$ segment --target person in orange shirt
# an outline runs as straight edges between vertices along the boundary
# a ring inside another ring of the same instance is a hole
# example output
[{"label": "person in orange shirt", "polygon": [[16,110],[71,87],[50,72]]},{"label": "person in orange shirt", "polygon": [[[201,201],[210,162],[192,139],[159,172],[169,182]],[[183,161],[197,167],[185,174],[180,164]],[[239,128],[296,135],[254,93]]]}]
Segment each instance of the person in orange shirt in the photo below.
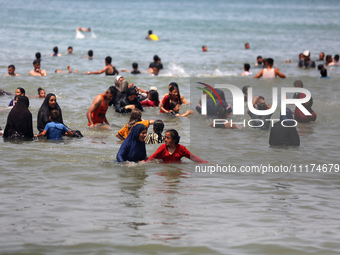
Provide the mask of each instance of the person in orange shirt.
[{"label": "person in orange shirt", "polygon": [[142,124],[146,126],[148,128],[149,126],[154,124],[154,120],[142,120],[142,112],[138,109],[133,109],[131,112],[130,118],[128,123],[116,134],[116,137],[120,139],[121,140],[125,140],[128,136],[133,127],[138,124]]},{"label": "person in orange shirt", "polygon": [[91,127],[98,126],[98,124],[103,125],[110,125],[107,119],[106,118],[106,113],[108,108],[108,104],[110,100],[117,96],[117,89],[113,86],[112,86],[107,89],[107,91],[103,93],[96,96],[92,103],[87,113],[88,125],[89,126]]}]

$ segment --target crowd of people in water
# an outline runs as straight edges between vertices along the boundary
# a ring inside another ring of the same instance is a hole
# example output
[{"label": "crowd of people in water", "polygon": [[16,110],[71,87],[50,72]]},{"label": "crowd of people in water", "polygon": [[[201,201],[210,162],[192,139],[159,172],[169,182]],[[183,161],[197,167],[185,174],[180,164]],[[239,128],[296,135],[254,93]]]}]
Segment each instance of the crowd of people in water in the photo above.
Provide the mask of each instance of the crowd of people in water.
[{"label": "crowd of people in water", "polygon": [[[111,126],[105,114],[110,106],[118,113],[130,115],[129,121],[117,132],[116,137],[123,141],[116,157],[118,162],[132,161],[137,162],[146,162],[157,159],[167,163],[179,163],[182,157],[186,157],[196,162],[206,163],[208,162],[194,155],[184,146],[180,144],[180,137],[176,129],[169,129],[163,134],[164,124],[163,120],[142,120],[142,113],[146,107],[159,107],[160,113],[173,115],[179,117],[185,117],[193,113],[191,109],[181,114],[180,106],[188,103],[180,92],[179,85],[175,82],[171,82],[168,87],[169,91],[161,99],[157,87],[153,86],[147,90],[137,87],[132,83],[127,82],[112,63],[112,58],[108,55],[105,59],[105,67],[98,71],[88,71],[83,74],[87,75],[104,73],[109,76],[115,76],[114,85],[109,87],[105,92],[96,96],[86,114],[89,128],[107,129]],[[6,126],[3,132],[3,138],[8,140],[13,139],[32,140],[42,136],[47,139],[60,140],[64,136],[76,137],[80,138],[83,134],[78,130],[73,130],[64,124],[61,108],[58,104],[56,95],[52,93],[46,94],[45,90],[39,87],[37,97],[45,98],[38,112],[37,123],[38,134],[34,135],[32,124],[32,115],[29,109],[29,101],[24,88],[18,87],[13,98],[8,106],[12,108],[8,115]],[[316,120],[316,113],[312,110],[313,98],[302,105],[309,111],[310,115],[306,115],[297,106],[294,112],[287,107],[285,115],[280,114],[280,121],[273,125],[270,132],[269,144],[273,146],[283,145],[300,146],[300,140],[296,127],[296,123],[304,123]],[[228,119],[233,113],[232,107],[226,102],[224,92],[207,85],[202,92],[207,96],[206,104],[207,116],[211,118]],[[278,68],[274,68],[274,60],[270,58],[263,58],[259,55],[255,66],[261,69],[253,78],[287,78],[284,74],[280,72]],[[253,121],[253,127],[262,130],[269,130],[271,114],[265,115],[257,115],[248,109],[248,113]],[[323,63],[325,54],[321,52],[317,61],[323,62],[317,66],[323,77],[327,77],[327,71],[325,67],[338,65],[339,55],[335,55],[333,60],[331,55],[326,55],[326,62]],[[299,68],[316,68],[315,61],[310,59],[310,53],[307,49],[301,55],[298,64]],[[46,71],[40,68],[41,54],[36,52],[36,58],[33,62],[33,70],[28,73],[34,76],[47,76]],[[266,111],[271,108],[263,96],[257,96],[252,99],[254,109]],[[159,57],[155,54],[154,62],[150,63],[148,72],[156,76],[163,67]],[[238,129],[243,128],[235,124],[229,122],[222,124],[210,125],[216,128]],[[149,158],[146,154],[146,144],[162,144]],[[133,74],[140,74],[137,63],[132,63],[132,70],[121,69],[120,72],[129,72]],[[14,65],[9,65],[8,70],[8,76],[17,76]],[[252,75],[249,64],[245,64],[243,76]],[[244,95],[244,102],[248,101],[248,86],[244,86],[242,90]],[[52,57],[61,57],[58,47],[54,47]],[[297,80],[293,85],[297,88],[303,88],[303,81]],[[293,98],[302,99],[307,96],[303,93],[296,93]],[[147,40],[158,40],[150,30]],[[198,113],[202,113],[201,101],[195,106]],[[67,54],[73,54],[73,46],[67,48]],[[92,60],[94,51],[90,50],[87,57]],[[153,133],[146,132],[151,124],[153,128]],[[203,53],[207,51],[207,46],[202,46]],[[72,69],[68,66],[66,72],[71,73]],[[249,49],[250,45],[246,42],[245,49]],[[7,92],[0,91],[4,95],[11,95]],[[56,74],[64,71],[56,70]],[[79,29],[84,32],[91,30]],[[221,104],[215,104],[218,99]],[[79,71],[75,69],[75,74]]]}]

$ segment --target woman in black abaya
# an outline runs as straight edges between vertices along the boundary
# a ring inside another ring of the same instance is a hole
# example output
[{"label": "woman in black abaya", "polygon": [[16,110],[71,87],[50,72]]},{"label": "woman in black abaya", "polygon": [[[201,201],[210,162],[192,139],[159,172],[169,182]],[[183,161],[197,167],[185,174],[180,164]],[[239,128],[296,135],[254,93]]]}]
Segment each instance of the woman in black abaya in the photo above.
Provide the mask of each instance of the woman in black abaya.
[{"label": "woman in black abaya", "polygon": [[7,139],[16,139],[33,140],[33,136],[32,115],[28,108],[29,106],[29,99],[25,96],[19,96],[17,102],[10,112],[7,119],[7,123],[4,132],[3,137]]}]

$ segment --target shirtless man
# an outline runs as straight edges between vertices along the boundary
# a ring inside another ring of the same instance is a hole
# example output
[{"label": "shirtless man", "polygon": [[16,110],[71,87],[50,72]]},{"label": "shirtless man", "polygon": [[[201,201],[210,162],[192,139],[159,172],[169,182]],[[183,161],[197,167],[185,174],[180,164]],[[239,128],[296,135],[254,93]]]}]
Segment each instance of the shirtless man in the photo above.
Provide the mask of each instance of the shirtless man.
[{"label": "shirtless man", "polygon": [[277,76],[281,77],[282,78],[286,78],[286,76],[282,73],[280,72],[278,68],[273,68],[274,61],[272,58],[268,58],[266,63],[267,65],[267,67],[263,69],[256,75],[252,78],[261,78],[259,77],[268,78],[277,78]]},{"label": "shirtless man", "polygon": [[7,76],[21,76],[19,74],[15,74],[15,66],[13,65],[9,65],[8,68],[8,74],[4,75]]},{"label": "shirtless man", "polygon": [[34,70],[30,71],[29,74],[29,75],[38,76],[46,76],[47,74],[45,70],[41,70],[40,67],[40,61],[38,60],[34,60],[33,62]]},{"label": "shirtless man", "polygon": [[112,86],[107,89],[107,91],[103,93],[96,96],[91,105],[87,113],[88,125],[88,126],[93,127],[99,124],[105,125],[105,123],[108,127],[110,125],[107,119],[106,118],[106,114],[108,107],[108,105],[109,101],[116,97],[117,93],[117,89],[113,86]]},{"label": "shirtless man", "polygon": [[110,56],[108,56],[105,58],[105,62],[106,66],[101,70],[100,71],[86,72],[83,74],[100,74],[104,72],[105,72],[106,75],[114,75],[119,74],[118,70],[113,66],[115,65],[111,65],[112,59]]}]

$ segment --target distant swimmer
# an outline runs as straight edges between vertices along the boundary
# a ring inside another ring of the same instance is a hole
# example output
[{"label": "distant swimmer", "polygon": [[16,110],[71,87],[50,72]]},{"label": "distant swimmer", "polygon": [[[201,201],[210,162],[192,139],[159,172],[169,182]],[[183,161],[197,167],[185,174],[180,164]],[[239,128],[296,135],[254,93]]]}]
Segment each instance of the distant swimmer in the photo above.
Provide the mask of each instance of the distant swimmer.
[{"label": "distant swimmer", "polygon": [[263,69],[264,65],[262,56],[258,55],[260,56],[257,56],[257,62],[255,64],[256,67],[262,67]]},{"label": "distant swimmer", "polygon": [[303,53],[304,58],[300,60],[299,59],[298,67],[303,68],[314,68],[316,67],[315,62],[316,61],[311,60],[310,57],[310,52],[307,50],[306,49]]},{"label": "distant swimmer", "polygon": [[93,50],[89,50],[88,53],[88,55],[87,56],[83,56],[80,58],[88,58],[90,60],[94,59],[93,58]]},{"label": "distant swimmer", "polygon": [[154,62],[151,62],[149,65],[148,72],[152,73],[154,72],[153,67],[157,67],[159,70],[163,69],[163,64],[162,66],[161,59],[157,56],[159,55],[154,55],[153,60],[154,58]]},{"label": "distant swimmer", "polygon": [[36,52],[35,57],[37,58],[35,59],[41,61],[41,53],[40,52]]},{"label": "distant swimmer", "polygon": [[29,75],[36,76],[46,76],[47,74],[45,70],[41,70],[40,67],[40,61],[38,60],[34,60],[33,62],[34,70],[30,71],[29,74]]},{"label": "distant swimmer", "polygon": [[321,74],[320,78],[324,78],[329,79],[329,77],[327,75],[327,69],[324,68],[320,70],[320,76]]},{"label": "distant swimmer", "polygon": [[84,33],[83,35],[83,32],[90,32],[91,30],[91,28],[88,28],[86,29],[82,27],[78,27],[76,30],[76,39],[84,39],[86,37]]},{"label": "distant swimmer", "polygon": [[278,76],[282,78],[286,78],[286,76],[282,73],[280,72],[278,68],[273,68],[274,60],[271,58],[267,58],[266,61],[266,68],[262,69],[258,74],[253,77],[254,78],[261,78],[259,77],[266,78],[275,78]]},{"label": "distant swimmer", "polygon": [[133,70],[131,71],[127,69],[122,69],[121,72],[130,72],[132,74],[138,74],[142,73],[138,70],[138,63],[134,62],[133,64],[132,62],[132,66]]},{"label": "distant swimmer", "polygon": [[90,32],[91,30],[91,28],[87,28],[87,29],[80,27],[79,28],[78,26],[77,31],[86,32]]},{"label": "distant swimmer", "polygon": [[53,49],[53,51],[54,53],[50,55],[53,57],[59,57],[63,55],[59,53],[58,52],[58,48],[56,45]]},{"label": "distant swimmer", "polygon": [[325,60],[324,61],[325,55],[325,53],[324,52],[320,52],[319,55],[319,59],[316,61],[319,61],[324,62]]},{"label": "distant swimmer", "polygon": [[157,35],[153,34],[152,30],[149,30],[148,32],[148,36],[144,39],[149,40],[158,41],[159,39],[159,37]]},{"label": "distant swimmer", "polygon": [[69,71],[64,71],[60,69],[55,70],[55,73],[71,73],[69,74],[74,73],[78,73],[78,70],[76,69],[75,68],[73,73],[72,70],[70,66],[68,64],[67,69]]},{"label": "distant swimmer", "polygon": [[245,43],[245,48],[247,51],[250,47],[250,44],[248,43],[249,42]]},{"label": "distant swimmer", "polygon": [[15,73],[15,66],[13,65],[9,65],[8,68],[8,74],[4,75],[7,76],[20,76],[20,75]]},{"label": "distant swimmer", "polygon": [[244,72],[240,75],[245,76],[253,75],[251,74],[253,73],[249,71],[250,69],[250,64],[246,63],[244,65]]},{"label": "distant swimmer", "polygon": [[68,55],[72,55],[73,53],[73,47],[71,46],[69,46],[67,52]]},{"label": "distant swimmer", "polygon": [[202,47],[202,51],[205,52],[209,51],[208,50],[206,45],[203,45]]},{"label": "distant swimmer", "polygon": [[83,74],[100,74],[105,72],[105,73],[107,76],[118,75],[119,73],[115,66],[111,64],[112,60],[113,59],[109,56],[108,55],[105,59],[105,65],[106,65],[103,69],[99,71],[86,72]]}]

